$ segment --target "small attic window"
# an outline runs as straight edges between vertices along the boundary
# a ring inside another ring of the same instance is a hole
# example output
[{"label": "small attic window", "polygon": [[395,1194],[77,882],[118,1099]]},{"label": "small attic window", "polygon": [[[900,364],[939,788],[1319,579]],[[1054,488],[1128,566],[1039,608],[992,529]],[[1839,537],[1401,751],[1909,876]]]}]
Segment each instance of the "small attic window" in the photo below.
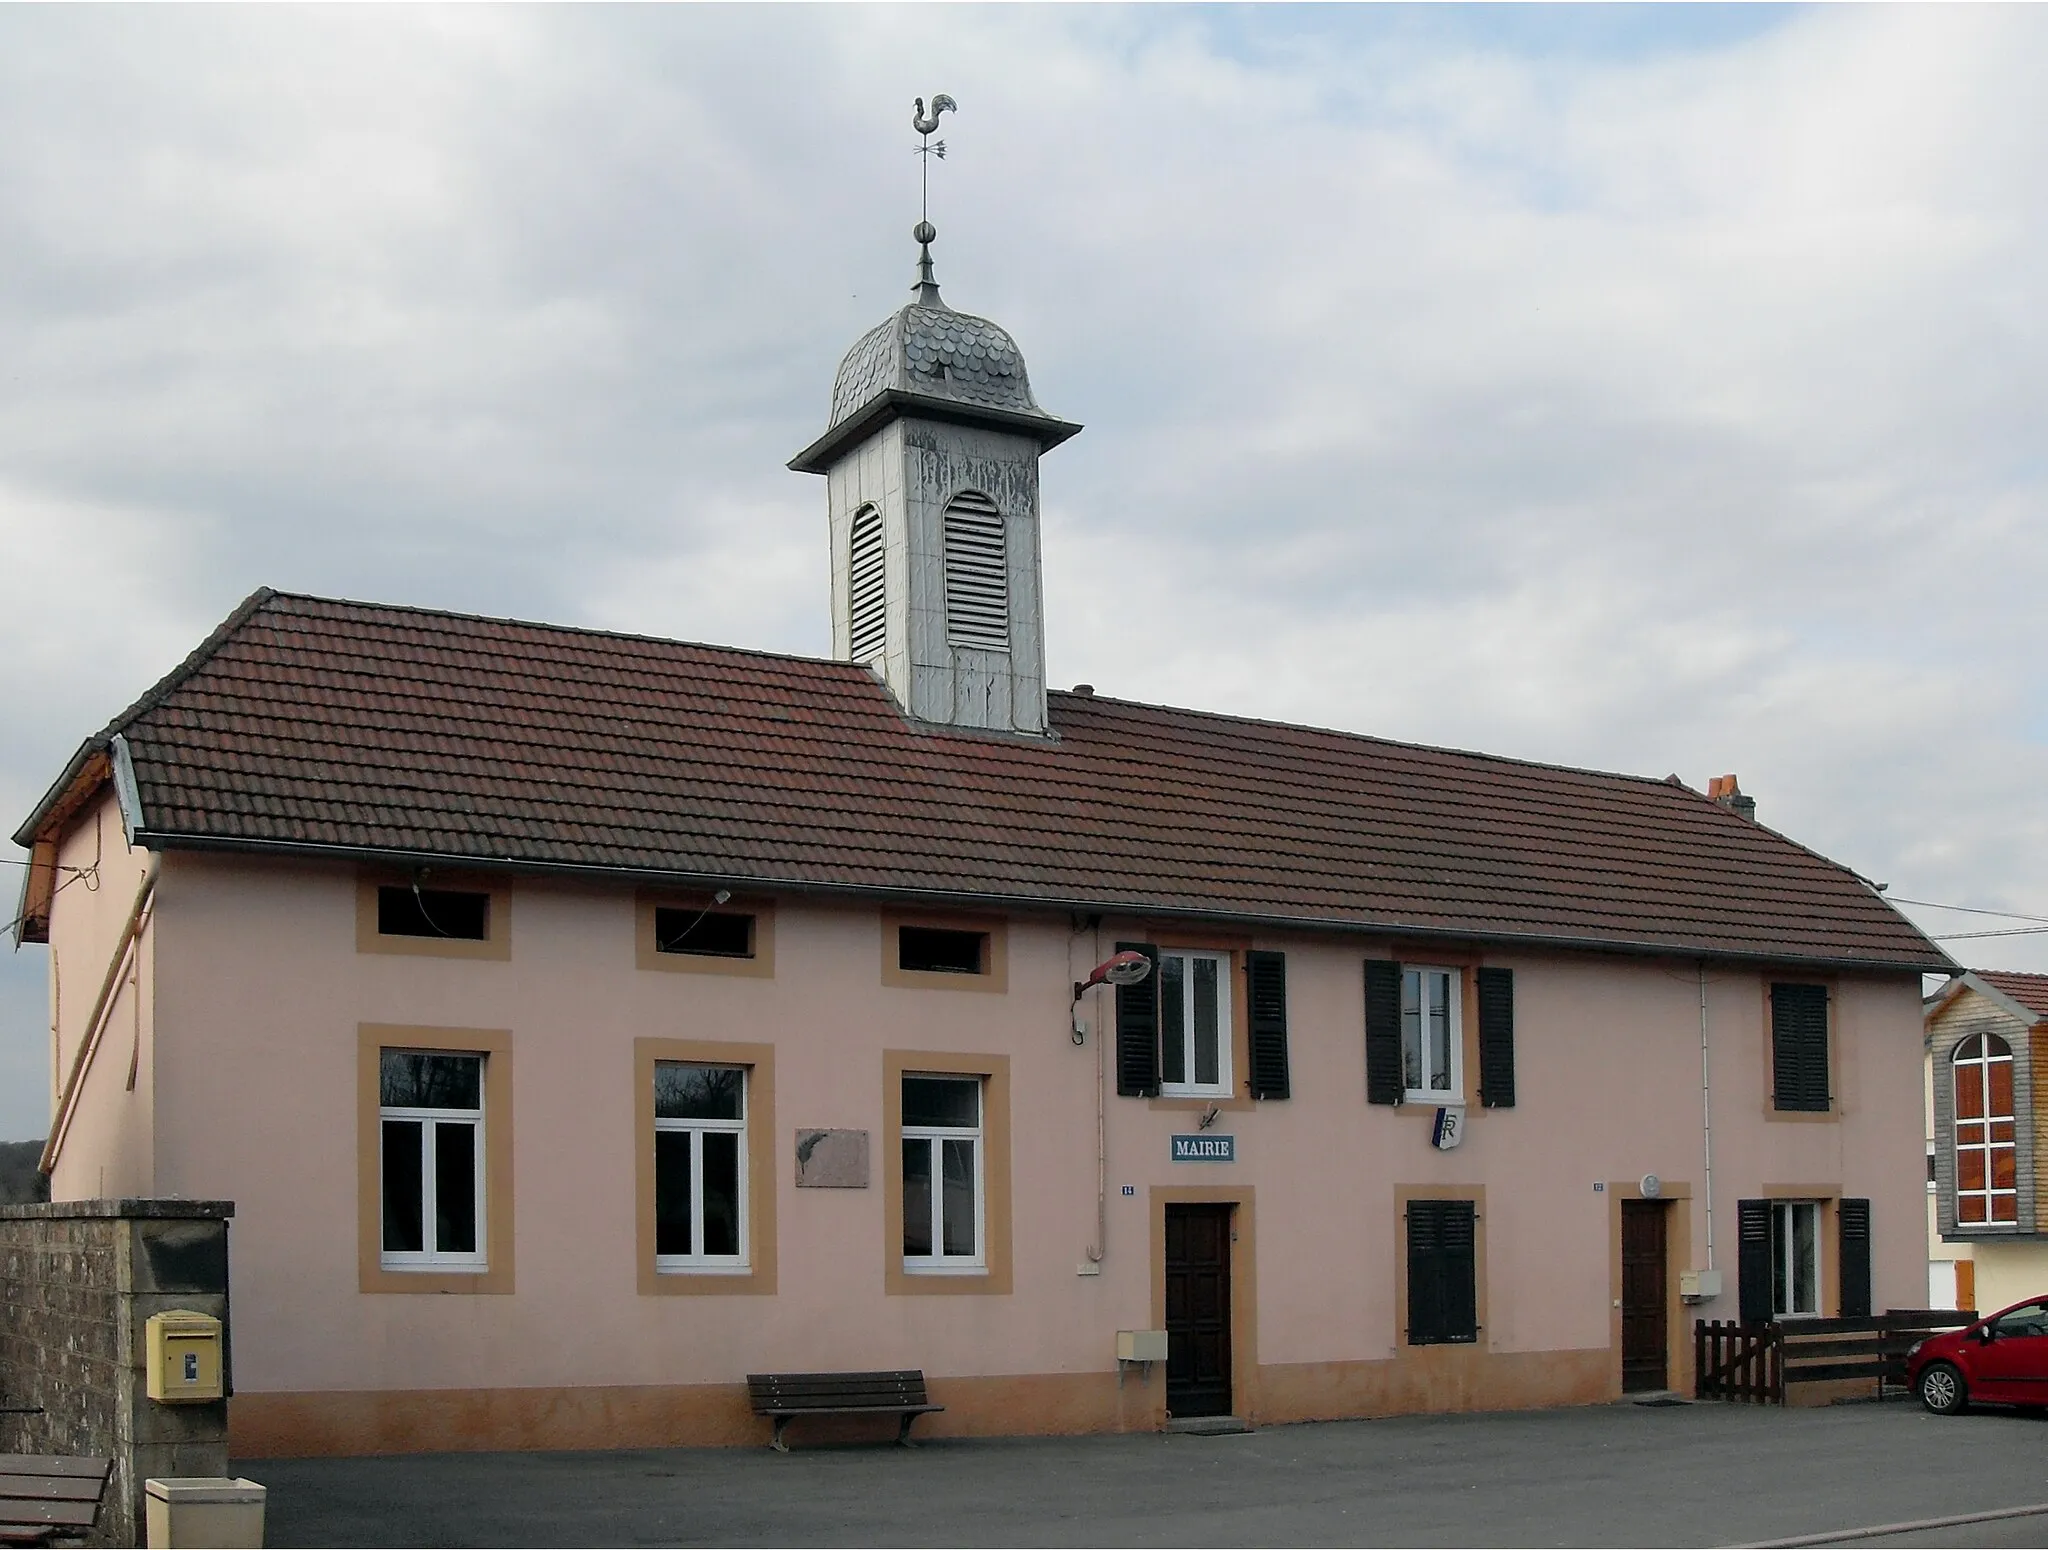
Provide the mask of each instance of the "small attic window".
[{"label": "small attic window", "polygon": [[693,910],[688,908],[658,907],[655,911],[655,944],[657,952],[748,959],[754,958],[755,916],[750,913]]},{"label": "small attic window", "polygon": [[1005,526],[1001,513],[990,497],[972,491],[957,495],[944,511],[943,524],[947,634],[948,645],[995,651],[1009,651]]},{"label": "small attic window", "polygon": [[899,928],[899,969],[911,972],[981,975],[987,972],[988,933],[904,925]]},{"label": "small attic window", "polygon": [[879,514],[871,505],[855,513],[849,540],[849,657],[856,662],[870,661],[884,653],[886,638],[886,568],[882,524]]},{"label": "small attic window", "polygon": [[385,885],[378,888],[377,928],[379,935],[483,942],[489,940],[490,893],[480,891],[419,888],[403,885]]}]

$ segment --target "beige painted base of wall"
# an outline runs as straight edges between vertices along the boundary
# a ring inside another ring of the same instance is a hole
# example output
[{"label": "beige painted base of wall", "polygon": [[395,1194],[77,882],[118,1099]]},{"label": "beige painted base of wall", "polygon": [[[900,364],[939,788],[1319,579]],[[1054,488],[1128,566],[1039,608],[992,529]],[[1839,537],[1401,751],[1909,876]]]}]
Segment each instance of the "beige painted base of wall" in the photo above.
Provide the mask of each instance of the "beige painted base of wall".
[{"label": "beige painted base of wall", "polygon": [[[230,1450],[235,1459],[457,1451],[512,1451],[765,1445],[770,1423],[751,1415],[743,1385],[240,1393],[230,1402]],[[1533,1408],[1601,1402],[1619,1394],[1618,1364],[1607,1349],[1505,1354],[1447,1347],[1407,1353],[1399,1360],[1261,1366],[1255,1395],[1238,1412],[1254,1424],[1425,1413]],[[1166,1420],[1163,1371],[1146,1381],[1134,1369],[1120,1387],[1115,1373],[932,1378],[930,1396],[948,1409],[917,1421],[916,1436],[1070,1435],[1161,1430]],[[794,1423],[787,1438],[794,1445],[893,1437],[894,1418],[847,1418]]]},{"label": "beige painted base of wall", "polygon": [[1426,1413],[1446,1413],[1529,1409],[1605,1402],[1620,1396],[1619,1359],[1607,1348],[1521,1353],[1494,1353],[1467,1347],[1442,1346],[1405,1352],[1398,1360],[1262,1366],[1260,1421],[1269,1423]]},{"label": "beige painted base of wall", "polygon": [[1972,1245],[1976,1268],[1975,1285],[1977,1311],[1988,1314],[2030,1298],[2048,1295],[2048,1242],[2035,1239],[2004,1242],[1978,1239]]}]

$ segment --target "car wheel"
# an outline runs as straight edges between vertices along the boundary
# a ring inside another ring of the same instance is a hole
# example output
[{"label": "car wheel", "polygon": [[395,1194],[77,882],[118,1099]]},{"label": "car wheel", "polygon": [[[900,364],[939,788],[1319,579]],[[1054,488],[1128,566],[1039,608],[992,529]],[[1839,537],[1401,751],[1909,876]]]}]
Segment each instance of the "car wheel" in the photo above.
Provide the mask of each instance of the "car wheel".
[{"label": "car wheel", "polygon": [[1937,1362],[1929,1365],[1920,1375],[1917,1386],[1918,1397],[1926,1409],[1936,1414],[1951,1415],[1962,1412],[1967,1406],[1967,1387],[1960,1371],[1949,1362]]}]

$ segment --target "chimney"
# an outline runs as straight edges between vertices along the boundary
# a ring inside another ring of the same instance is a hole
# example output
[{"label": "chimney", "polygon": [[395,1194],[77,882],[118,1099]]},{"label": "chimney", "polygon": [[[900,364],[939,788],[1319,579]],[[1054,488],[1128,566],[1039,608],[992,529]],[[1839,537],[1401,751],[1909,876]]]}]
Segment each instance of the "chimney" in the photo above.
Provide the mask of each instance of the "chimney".
[{"label": "chimney", "polygon": [[1707,794],[1710,799],[1750,821],[1755,822],[1755,799],[1740,792],[1736,774],[1728,774],[1710,778]]}]

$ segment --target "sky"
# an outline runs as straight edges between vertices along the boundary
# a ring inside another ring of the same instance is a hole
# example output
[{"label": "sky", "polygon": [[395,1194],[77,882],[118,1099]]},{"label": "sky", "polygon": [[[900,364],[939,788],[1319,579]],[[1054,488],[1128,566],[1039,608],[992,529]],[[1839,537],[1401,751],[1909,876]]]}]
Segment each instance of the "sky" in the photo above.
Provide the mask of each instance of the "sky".
[{"label": "sky", "polygon": [[[0,8],[0,811],[22,820],[71,754],[258,585],[820,655],[829,652],[824,489],[783,464],[820,432],[840,353],[909,295],[918,193],[911,99],[954,95],[930,197],[945,297],[1014,333],[1045,409],[1088,426],[1043,468],[1048,674],[1106,693],[1651,776],[1738,773],[1762,820],[1914,901],[2048,915],[2048,674],[2037,599],[2048,586],[2048,10],[2030,7],[1157,7]],[[50,1102],[45,949],[0,956],[0,1136],[40,1136]],[[2048,970],[2048,934],[1952,941],[1971,966]],[[2006,930],[2028,922],[1911,906],[1930,931]]]}]

